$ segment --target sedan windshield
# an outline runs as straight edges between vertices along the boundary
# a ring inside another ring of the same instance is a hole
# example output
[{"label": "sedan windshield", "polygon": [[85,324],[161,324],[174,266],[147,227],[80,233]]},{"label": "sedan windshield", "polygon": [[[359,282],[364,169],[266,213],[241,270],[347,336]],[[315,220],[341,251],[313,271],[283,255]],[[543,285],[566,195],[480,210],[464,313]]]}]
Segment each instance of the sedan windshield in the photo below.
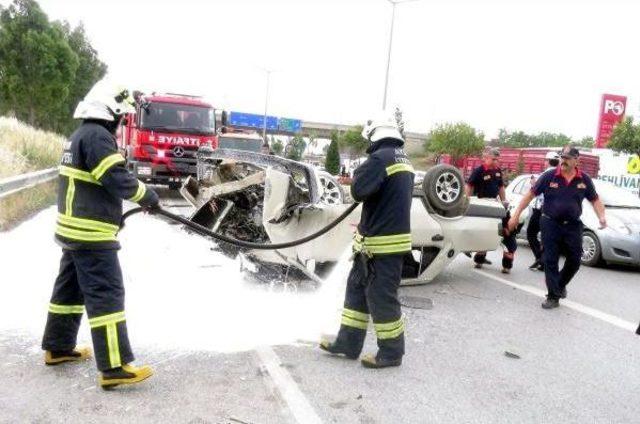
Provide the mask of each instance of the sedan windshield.
[{"label": "sedan windshield", "polygon": [[594,184],[597,192],[604,205],[610,207],[619,207],[640,208],[640,198],[637,197],[631,192],[616,186],[608,182],[598,180],[594,180]]},{"label": "sedan windshield", "polygon": [[145,107],[141,108],[141,112],[140,126],[147,129],[153,129],[159,131],[176,131],[197,134],[211,134],[215,133],[215,114],[213,108],[198,106],[169,103],[152,102]]}]

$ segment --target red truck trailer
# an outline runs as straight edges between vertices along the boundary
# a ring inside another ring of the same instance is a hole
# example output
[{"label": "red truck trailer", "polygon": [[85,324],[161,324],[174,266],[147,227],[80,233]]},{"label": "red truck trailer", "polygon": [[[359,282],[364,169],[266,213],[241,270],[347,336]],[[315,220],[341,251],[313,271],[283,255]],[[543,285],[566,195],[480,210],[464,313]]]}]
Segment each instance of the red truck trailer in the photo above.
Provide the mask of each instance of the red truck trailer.
[{"label": "red truck trailer", "polygon": [[218,142],[214,107],[199,97],[187,95],[171,94],[155,94],[147,95],[136,93],[136,112],[129,115],[117,133],[117,142],[127,161],[128,168],[141,180],[148,183],[167,185],[173,188],[178,188],[182,180],[191,175],[196,175],[196,153],[199,147],[206,145],[217,148]]},{"label": "red truck trailer", "polygon": [[[535,174],[543,172],[548,166],[544,156],[550,151],[558,151],[562,150],[558,148],[500,148],[500,166],[505,172],[517,175],[530,173]],[[449,154],[439,156],[438,163],[452,164],[460,169],[463,173],[465,178],[469,176],[473,169],[482,164],[482,157],[478,156],[466,156],[454,162]],[[594,178],[598,175],[599,167],[599,157],[595,155],[582,153],[581,152],[579,164],[580,169]]]}]

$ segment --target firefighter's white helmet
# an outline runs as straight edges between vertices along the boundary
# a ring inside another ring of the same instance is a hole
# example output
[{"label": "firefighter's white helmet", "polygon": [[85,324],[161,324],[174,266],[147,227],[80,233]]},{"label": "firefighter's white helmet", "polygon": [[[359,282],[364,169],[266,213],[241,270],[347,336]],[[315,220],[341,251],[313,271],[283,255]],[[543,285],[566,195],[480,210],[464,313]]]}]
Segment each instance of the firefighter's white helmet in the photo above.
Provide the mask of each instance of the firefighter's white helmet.
[{"label": "firefighter's white helmet", "polygon": [[399,140],[404,142],[404,139],[399,129],[395,118],[390,114],[382,112],[376,117],[367,121],[361,135],[371,143],[378,141],[385,138],[390,138]]},{"label": "firefighter's white helmet", "polygon": [[124,114],[135,112],[134,101],[128,90],[123,86],[114,84],[104,79],[97,82],[86,95],[84,99],[77,105],[73,118],[76,119],[95,119],[107,121],[114,121]]},{"label": "firefighter's white helmet", "polygon": [[545,159],[546,160],[548,161],[553,160],[559,160],[560,158],[560,156],[558,152],[556,151],[550,151],[546,154]]}]

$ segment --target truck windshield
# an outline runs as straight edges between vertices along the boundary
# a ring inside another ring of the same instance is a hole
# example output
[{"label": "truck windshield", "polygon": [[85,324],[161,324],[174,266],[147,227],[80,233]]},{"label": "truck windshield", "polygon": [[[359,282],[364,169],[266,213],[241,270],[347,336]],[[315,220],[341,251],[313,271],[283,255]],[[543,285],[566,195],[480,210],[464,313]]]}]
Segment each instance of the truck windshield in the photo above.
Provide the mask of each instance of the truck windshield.
[{"label": "truck windshield", "polygon": [[168,103],[152,102],[146,107],[140,109],[140,127],[147,129],[151,129],[159,131],[176,131],[197,134],[215,134],[215,116],[214,109],[206,107]]},{"label": "truck windshield", "polygon": [[231,137],[219,136],[219,148],[233,149],[245,151],[260,152],[263,143],[261,139],[247,139],[243,138]]}]

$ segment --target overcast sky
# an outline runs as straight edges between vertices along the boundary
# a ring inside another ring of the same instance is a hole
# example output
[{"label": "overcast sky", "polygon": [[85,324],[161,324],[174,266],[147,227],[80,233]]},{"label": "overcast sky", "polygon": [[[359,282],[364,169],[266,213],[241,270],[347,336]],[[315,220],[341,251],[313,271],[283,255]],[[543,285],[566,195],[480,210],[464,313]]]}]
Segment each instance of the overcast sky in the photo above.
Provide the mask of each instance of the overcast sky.
[{"label": "overcast sky", "polygon": [[[83,21],[89,38],[114,77],[135,88],[206,95],[217,106],[232,110],[263,113],[267,74],[262,69],[275,69],[270,81],[269,114],[319,121],[357,123],[381,109],[392,6],[386,0],[206,1],[38,0],[51,19],[65,19],[74,24]],[[627,114],[640,115],[639,1],[463,0],[423,0],[397,5],[388,99],[388,107],[401,106],[409,130],[426,131],[438,121],[466,121],[493,138],[499,128],[562,132],[574,137],[595,136],[601,94],[605,92],[629,96]]]}]

